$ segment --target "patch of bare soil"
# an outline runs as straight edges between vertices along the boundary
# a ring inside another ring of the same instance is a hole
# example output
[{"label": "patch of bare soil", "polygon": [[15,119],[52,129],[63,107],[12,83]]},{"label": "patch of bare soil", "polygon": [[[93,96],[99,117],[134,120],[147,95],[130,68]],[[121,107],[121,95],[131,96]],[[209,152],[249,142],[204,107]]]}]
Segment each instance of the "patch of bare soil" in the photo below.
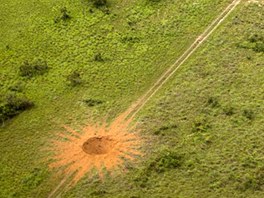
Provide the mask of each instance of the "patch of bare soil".
[{"label": "patch of bare soil", "polygon": [[106,154],[111,151],[114,146],[116,141],[108,136],[103,136],[101,137],[93,137],[88,139],[82,146],[83,151],[88,154],[93,155],[99,155]]},{"label": "patch of bare soil", "polygon": [[125,113],[120,116],[109,126],[105,123],[99,126],[89,125],[83,128],[81,133],[79,133],[69,127],[65,126],[66,131],[59,133],[60,140],[53,141],[52,151],[56,154],[52,157],[54,161],[50,165],[51,168],[58,168],[65,167],[64,172],[65,175],[74,175],[72,182],[75,183],[95,168],[102,177],[104,169],[111,172],[113,170],[122,167],[126,160],[135,160],[136,156],[141,155],[139,148],[141,144],[141,139],[135,132],[133,133],[134,128],[131,124],[131,119],[126,119],[128,113]]}]

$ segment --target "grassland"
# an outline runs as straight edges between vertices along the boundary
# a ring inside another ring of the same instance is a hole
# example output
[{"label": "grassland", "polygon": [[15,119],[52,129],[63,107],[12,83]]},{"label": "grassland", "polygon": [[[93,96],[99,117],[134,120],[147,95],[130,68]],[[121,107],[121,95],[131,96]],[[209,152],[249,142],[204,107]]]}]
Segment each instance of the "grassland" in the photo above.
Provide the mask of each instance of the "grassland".
[{"label": "grassland", "polygon": [[[0,6],[1,15],[0,46],[1,95],[4,97],[11,93],[28,97],[36,105],[30,110],[22,113],[11,120],[5,121],[0,130],[1,145],[0,182],[0,197],[45,197],[59,182],[61,178],[54,178],[43,158],[47,155],[42,150],[62,124],[68,124],[77,128],[87,122],[107,116],[113,118],[125,109],[142,94],[179,55],[183,52],[230,1],[221,1],[205,0],[192,3],[188,1],[165,1],[161,3],[146,3],[146,1],[110,1],[109,10],[97,10],[84,1],[42,1],[37,4],[33,0],[26,3],[7,1]],[[263,53],[254,51],[250,39],[253,34],[263,36],[263,7],[252,4],[243,3],[239,8],[207,43],[193,57],[174,78],[143,111],[140,115],[140,127],[151,143],[147,147],[150,152],[146,154],[146,159],[136,167],[128,167],[129,173],[108,178],[102,183],[98,179],[90,180],[83,180],[74,188],[67,192],[62,192],[62,197],[176,197],[228,197],[232,196],[243,197],[262,197],[263,193],[263,97],[264,93],[263,86]],[[46,61],[50,69],[46,73],[31,78],[21,77],[19,70],[24,61],[33,62],[38,59]],[[81,74],[81,84],[71,87],[67,81],[67,76],[75,71]],[[71,19],[55,22],[54,19],[60,17],[63,6],[67,9]],[[98,106],[89,107],[85,101],[100,101]],[[19,86],[19,92],[11,88]]]}]

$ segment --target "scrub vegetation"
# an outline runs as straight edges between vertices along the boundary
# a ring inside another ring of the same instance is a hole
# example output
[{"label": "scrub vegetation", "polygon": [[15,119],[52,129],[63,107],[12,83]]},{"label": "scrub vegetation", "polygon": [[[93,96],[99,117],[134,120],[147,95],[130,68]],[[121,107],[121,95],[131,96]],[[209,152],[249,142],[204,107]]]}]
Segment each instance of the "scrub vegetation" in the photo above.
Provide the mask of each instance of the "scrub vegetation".
[{"label": "scrub vegetation", "polygon": [[[192,43],[232,0],[204,0],[190,1],[166,0],[162,1],[154,0],[125,1],[115,0],[76,0],[16,1],[6,0],[0,7],[0,98],[0,142],[0,197],[47,197],[64,177],[55,175],[48,167],[47,157],[52,153],[44,151],[56,133],[63,130],[61,126],[66,125],[78,130],[86,124],[100,121],[107,118],[109,122],[123,112],[146,91],[161,75]],[[257,197],[264,197],[264,132],[264,67],[264,40],[263,21],[264,5],[260,3],[250,3],[244,0],[218,29],[146,105],[135,118],[142,135],[148,141],[141,147],[145,157],[135,164],[127,163],[124,172],[105,176],[103,181],[98,177],[85,177],[72,188],[58,192],[61,197]]]}]

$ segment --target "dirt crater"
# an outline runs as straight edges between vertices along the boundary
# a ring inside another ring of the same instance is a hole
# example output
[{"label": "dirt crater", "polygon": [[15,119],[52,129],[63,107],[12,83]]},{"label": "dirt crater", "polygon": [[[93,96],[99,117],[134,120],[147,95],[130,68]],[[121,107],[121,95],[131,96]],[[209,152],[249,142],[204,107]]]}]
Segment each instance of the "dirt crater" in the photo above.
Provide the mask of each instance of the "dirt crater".
[{"label": "dirt crater", "polygon": [[88,139],[88,140],[84,142],[82,146],[82,150],[87,154],[92,155],[101,155],[106,154],[112,150],[115,145],[115,143],[116,141],[108,136],[103,136],[99,137],[92,137]]}]

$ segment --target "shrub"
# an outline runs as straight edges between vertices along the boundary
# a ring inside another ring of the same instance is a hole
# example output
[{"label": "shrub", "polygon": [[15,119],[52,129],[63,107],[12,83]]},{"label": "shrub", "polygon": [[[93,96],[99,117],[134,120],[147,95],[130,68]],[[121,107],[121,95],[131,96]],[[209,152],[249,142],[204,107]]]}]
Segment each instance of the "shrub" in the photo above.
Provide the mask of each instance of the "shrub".
[{"label": "shrub", "polygon": [[139,170],[139,173],[135,174],[134,177],[134,181],[140,188],[144,188],[147,187],[147,183],[149,180],[149,178],[148,173],[147,173],[143,171],[140,172]]},{"label": "shrub", "polygon": [[106,191],[102,189],[95,189],[89,193],[91,194],[89,195],[94,196],[98,196],[96,197],[101,196],[102,196],[108,193],[106,192],[108,191]]},{"label": "shrub", "polygon": [[167,170],[181,167],[183,163],[183,155],[181,155],[177,153],[174,151],[168,150],[164,150],[166,151],[162,151],[162,153],[148,165],[148,169],[149,171],[152,170],[156,172],[163,172]]},{"label": "shrub", "polygon": [[30,62],[26,61],[20,66],[19,71],[20,69],[20,74],[21,76],[31,78],[38,75],[42,75],[47,72],[49,68],[46,62],[44,61],[38,60],[32,63],[28,63]]},{"label": "shrub", "polygon": [[248,40],[249,42],[254,43],[258,42],[259,41],[263,41],[264,40],[263,37],[257,34],[254,34],[250,36]]},{"label": "shrub", "polygon": [[258,34],[254,34],[250,36],[247,40],[240,44],[238,44],[238,47],[249,49],[251,49],[256,52],[264,52],[264,37],[261,35]]},{"label": "shrub", "polygon": [[257,52],[264,52],[264,42],[257,42],[253,48],[254,51]]},{"label": "shrub", "polygon": [[254,112],[251,110],[246,109],[244,110],[243,111],[243,116],[250,120],[253,120],[255,116],[254,117]]},{"label": "shrub", "polygon": [[249,190],[250,189],[256,191],[262,191],[264,187],[264,169],[263,167],[261,168],[257,168],[255,172],[252,174],[248,175],[246,179],[240,185],[239,189],[243,191]]},{"label": "shrub", "polygon": [[105,61],[104,60],[101,53],[97,53],[96,55],[95,53],[94,60],[94,61],[101,62]]},{"label": "shrub", "polygon": [[24,87],[23,88],[23,83],[21,82],[19,82],[15,84],[10,86],[8,89],[11,91],[16,92],[22,92]]},{"label": "shrub", "polygon": [[157,3],[161,1],[162,0],[147,0],[147,2],[153,3]]},{"label": "shrub", "polygon": [[73,87],[81,84],[82,82],[81,76],[79,72],[75,71],[73,72],[69,75],[67,76],[67,80],[72,87],[73,85]]},{"label": "shrub", "polygon": [[104,9],[102,9],[103,12],[108,15],[111,13],[109,8],[108,7],[104,7]]},{"label": "shrub", "polygon": [[107,5],[107,0],[92,0],[93,5],[97,8],[99,8]]},{"label": "shrub", "polygon": [[213,97],[209,97],[208,102],[207,100],[208,105],[212,107],[213,108],[220,106],[220,105],[217,98]]},{"label": "shrub", "polygon": [[65,21],[71,19],[71,17],[68,12],[66,8],[67,7],[63,7],[63,9],[62,7],[60,11],[61,13],[61,20]]},{"label": "shrub", "polygon": [[35,168],[32,170],[23,177],[21,181],[26,189],[33,189],[37,187],[42,183],[44,179],[47,175],[47,171],[45,170],[43,170],[39,168]]},{"label": "shrub", "polygon": [[207,132],[211,127],[209,123],[208,123],[206,118],[202,116],[203,117],[199,117],[195,119],[192,130],[194,132]]},{"label": "shrub", "polygon": [[70,16],[68,11],[66,7],[64,7],[60,9],[60,16],[56,17],[54,20],[55,23],[57,23],[61,21],[67,21],[71,19],[73,17]]},{"label": "shrub", "polygon": [[153,172],[160,173],[173,169],[176,169],[182,167],[185,160],[184,159],[184,155],[178,153],[172,150],[164,149],[166,150],[161,151],[156,157],[151,159],[151,160],[146,162],[146,166],[143,168],[136,171],[133,179],[139,187],[144,188],[147,186],[147,183],[150,177],[150,176]]},{"label": "shrub", "polygon": [[251,43],[251,47],[250,48],[254,50],[256,52],[264,52],[264,37],[260,36],[262,35],[257,34],[253,34],[253,35],[249,37],[248,42]]},{"label": "shrub", "polygon": [[1,102],[0,107],[0,121],[3,122],[6,120],[10,119],[24,111],[29,109],[34,106],[34,103],[29,100],[26,98],[22,98],[17,96],[13,94],[11,94],[7,96],[5,100]]},{"label": "shrub", "polygon": [[235,109],[233,107],[227,106],[229,107],[225,107],[223,110],[224,114],[228,116],[232,116],[235,112]]},{"label": "shrub", "polygon": [[123,43],[127,42],[134,43],[139,42],[139,38],[135,36],[125,36],[122,38],[122,42],[125,42]]},{"label": "shrub", "polygon": [[101,100],[90,99],[87,99],[83,101],[90,107],[93,107],[97,105],[99,105],[103,103]]},{"label": "shrub", "polygon": [[179,127],[175,124],[171,125],[166,125],[161,127],[153,133],[156,135],[162,135],[163,136],[167,134],[166,132],[169,130],[178,128]]}]

